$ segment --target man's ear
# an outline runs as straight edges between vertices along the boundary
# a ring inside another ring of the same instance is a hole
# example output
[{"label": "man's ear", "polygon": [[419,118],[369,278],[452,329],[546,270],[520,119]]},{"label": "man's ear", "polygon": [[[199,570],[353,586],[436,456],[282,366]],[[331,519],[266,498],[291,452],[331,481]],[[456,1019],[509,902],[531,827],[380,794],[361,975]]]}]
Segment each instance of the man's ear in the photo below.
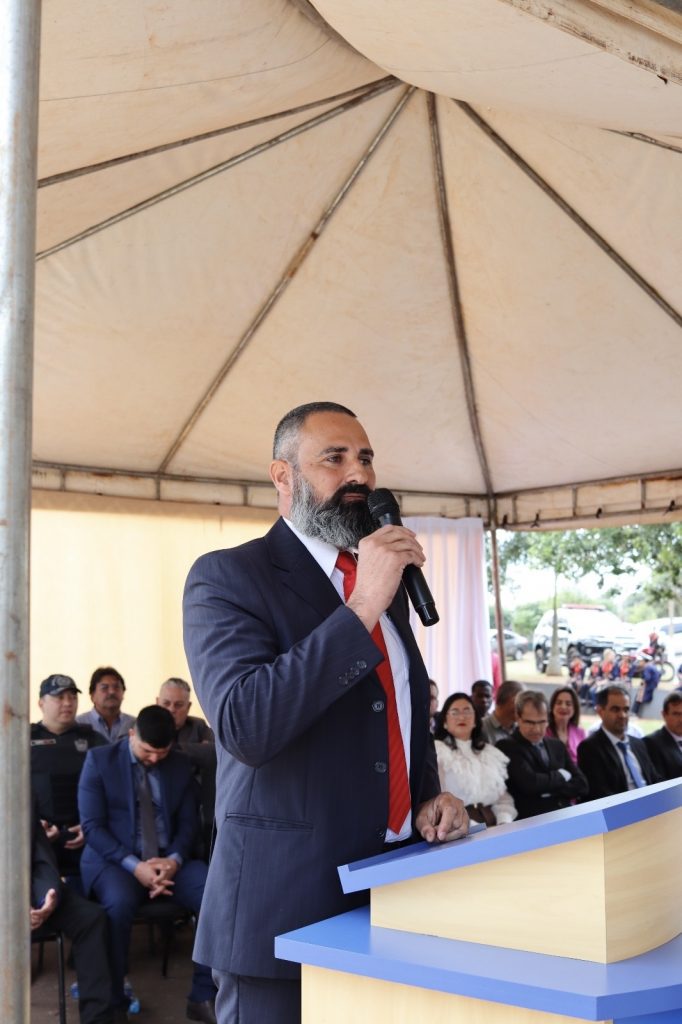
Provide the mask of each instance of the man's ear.
[{"label": "man's ear", "polygon": [[275,487],[281,497],[290,498],[292,490],[292,474],[291,465],[286,460],[280,459],[275,459],[270,466],[270,476]]}]

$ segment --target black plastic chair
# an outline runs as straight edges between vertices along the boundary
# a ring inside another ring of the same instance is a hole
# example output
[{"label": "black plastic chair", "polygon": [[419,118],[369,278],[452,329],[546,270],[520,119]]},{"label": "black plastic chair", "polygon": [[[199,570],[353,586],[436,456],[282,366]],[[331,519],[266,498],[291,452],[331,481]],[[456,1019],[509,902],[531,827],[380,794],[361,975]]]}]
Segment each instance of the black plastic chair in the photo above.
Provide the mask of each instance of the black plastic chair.
[{"label": "black plastic chair", "polygon": [[42,972],[44,964],[44,943],[53,941],[56,943],[57,951],[58,999],[60,1024],[67,1024],[66,1005],[66,986],[65,967],[64,938],[61,931],[49,928],[46,924],[31,933],[31,944],[39,946],[35,976]]},{"label": "black plastic chair", "polygon": [[133,923],[143,923],[147,925],[149,932],[149,945],[151,954],[155,953],[156,947],[154,936],[155,928],[159,931],[161,938],[162,967],[161,971],[163,978],[167,977],[169,960],[176,928],[189,922],[195,925],[195,918],[194,913],[180,904],[169,899],[166,898],[143,903],[138,910]]}]

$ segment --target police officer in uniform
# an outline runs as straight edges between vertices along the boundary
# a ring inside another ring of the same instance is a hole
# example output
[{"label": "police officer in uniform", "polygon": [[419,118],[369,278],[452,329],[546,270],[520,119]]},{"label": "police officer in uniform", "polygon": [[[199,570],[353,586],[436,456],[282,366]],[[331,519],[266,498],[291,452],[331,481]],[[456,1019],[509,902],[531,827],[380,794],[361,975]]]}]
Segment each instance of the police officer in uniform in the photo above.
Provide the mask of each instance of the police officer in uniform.
[{"label": "police officer in uniform", "polygon": [[39,703],[42,713],[42,720],[31,725],[30,742],[32,795],[56,856],[60,873],[67,876],[79,874],[79,865],[84,839],[79,820],[77,797],[78,783],[84,760],[89,749],[107,742],[89,726],[76,723],[79,690],[71,676],[52,674],[40,684]]}]

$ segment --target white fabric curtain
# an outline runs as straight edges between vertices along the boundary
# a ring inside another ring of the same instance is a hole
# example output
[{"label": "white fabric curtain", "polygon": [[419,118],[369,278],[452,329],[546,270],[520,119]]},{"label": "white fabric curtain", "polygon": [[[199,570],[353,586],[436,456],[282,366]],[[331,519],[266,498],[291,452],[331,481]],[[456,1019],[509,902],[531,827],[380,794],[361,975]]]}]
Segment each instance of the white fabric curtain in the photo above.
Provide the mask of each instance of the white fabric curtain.
[{"label": "white fabric curtain", "polygon": [[415,531],[426,555],[425,575],[440,615],[440,623],[425,628],[412,610],[411,615],[412,625],[430,676],[439,685],[439,701],[441,705],[448,694],[458,691],[470,692],[472,683],[478,678],[492,679],[492,671],[488,624],[483,523],[480,518],[465,518],[457,520],[429,517],[404,518],[404,524]]}]

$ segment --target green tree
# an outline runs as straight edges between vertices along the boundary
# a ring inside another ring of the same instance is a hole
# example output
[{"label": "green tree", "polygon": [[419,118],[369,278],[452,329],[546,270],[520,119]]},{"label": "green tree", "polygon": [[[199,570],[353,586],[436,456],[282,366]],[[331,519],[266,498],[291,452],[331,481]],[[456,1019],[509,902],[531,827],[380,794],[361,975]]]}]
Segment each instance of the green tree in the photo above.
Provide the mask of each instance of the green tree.
[{"label": "green tree", "polygon": [[561,667],[558,640],[558,588],[560,579],[578,583],[586,574],[593,573],[599,575],[601,583],[607,573],[616,575],[633,571],[639,552],[624,528],[605,530],[576,530],[563,532],[547,531],[514,534],[500,545],[500,559],[501,571],[506,575],[510,564],[525,564],[532,568],[553,570],[554,576],[552,607],[554,612],[551,649],[547,670],[548,675],[561,675]]}]

